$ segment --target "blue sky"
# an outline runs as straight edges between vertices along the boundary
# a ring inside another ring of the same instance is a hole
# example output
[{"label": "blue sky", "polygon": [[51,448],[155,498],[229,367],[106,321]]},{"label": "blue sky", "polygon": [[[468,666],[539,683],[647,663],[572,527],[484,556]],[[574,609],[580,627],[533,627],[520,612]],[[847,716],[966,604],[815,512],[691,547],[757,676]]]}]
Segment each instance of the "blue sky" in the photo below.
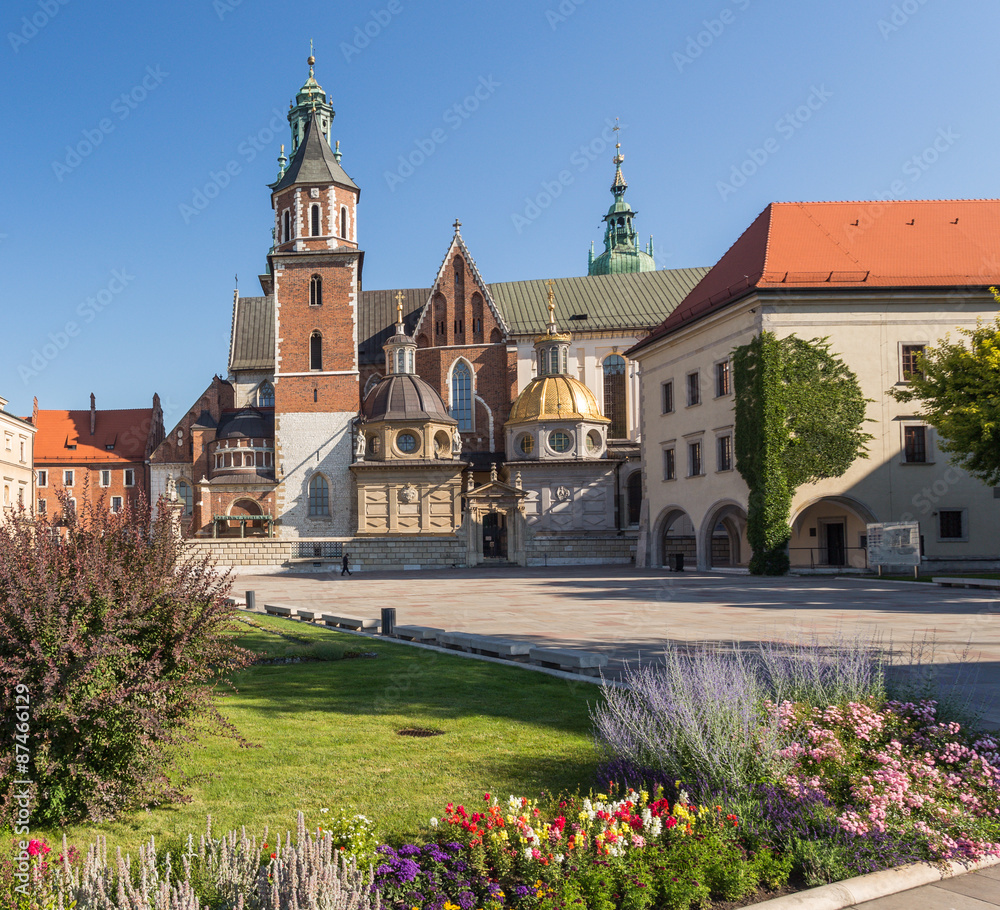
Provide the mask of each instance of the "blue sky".
[{"label": "blue sky", "polygon": [[143,407],[159,391],[170,426],[226,364],[234,275],[243,294],[257,294],[273,221],[266,184],[274,180],[289,100],[306,78],[310,38],[316,42],[316,78],[333,99],[344,167],[362,189],[359,223],[366,289],[430,286],[445,252],[456,218],[487,282],[585,274],[589,242],[600,242],[613,171],[611,125],[619,118],[629,194],[643,242],[652,233],[660,268],[713,264],[769,201],[995,197],[1000,124],[995,108],[1000,11],[995,2],[856,0],[822,3],[704,0],[682,3],[581,0],[266,2],[262,0],[101,0],[6,0],[0,14],[0,169],[6,178],[0,213],[3,332],[0,391],[13,413],[29,413],[33,394],[44,408],[85,408],[93,390],[101,407]]}]

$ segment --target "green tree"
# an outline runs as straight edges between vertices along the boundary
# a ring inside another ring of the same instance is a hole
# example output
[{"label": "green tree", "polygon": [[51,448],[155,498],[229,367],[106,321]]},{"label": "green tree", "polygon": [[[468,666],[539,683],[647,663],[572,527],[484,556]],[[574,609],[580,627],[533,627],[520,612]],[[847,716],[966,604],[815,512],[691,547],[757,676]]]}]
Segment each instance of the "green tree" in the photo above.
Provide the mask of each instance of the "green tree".
[{"label": "green tree", "polygon": [[[952,341],[948,334],[937,346],[926,348],[918,358],[918,371],[909,376],[907,387],[890,389],[888,393],[901,402],[919,401],[923,407],[920,416],[938,432],[941,450],[951,454],[952,462],[990,486],[1000,486],[1000,316],[992,323],[978,323],[975,329],[958,329],[967,344],[960,340]],[[1000,304],[1000,291],[991,287],[994,298]]]},{"label": "green tree", "polygon": [[779,339],[768,331],[733,352],[735,396],[735,448],[737,467],[749,487],[747,535],[752,551],[749,570],[758,575],[784,575],[789,569],[787,545],[792,533],[789,521],[791,502],[796,488],[805,483],[842,475],[858,457],[866,458],[865,445],[872,437],[863,430],[866,402],[855,375],[840,358],[830,353],[826,339],[802,340],[793,335]]}]

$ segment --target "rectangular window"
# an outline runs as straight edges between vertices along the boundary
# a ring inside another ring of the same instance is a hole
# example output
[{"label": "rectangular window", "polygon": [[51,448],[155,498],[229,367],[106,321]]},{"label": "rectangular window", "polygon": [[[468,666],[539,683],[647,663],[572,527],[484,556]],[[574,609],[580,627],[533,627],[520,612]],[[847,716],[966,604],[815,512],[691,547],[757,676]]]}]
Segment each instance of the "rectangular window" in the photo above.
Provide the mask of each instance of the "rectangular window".
[{"label": "rectangular window", "polygon": [[903,429],[904,441],[904,462],[909,463],[927,463],[926,426],[908,426]]},{"label": "rectangular window", "polygon": [[663,414],[668,414],[674,412],[673,382],[669,381],[661,384],[661,405]]},{"label": "rectangular window", "polygon": [[917,376],[922,377],[923,374],[918,365],[918,360],[925,350],[925,345],[901,345],[901,376],[903,381],[909,381],[912,377]]},{"label": "rectangular window", "polygon": [[939,512],[939,537],[943,540],[965,539],[963,514],[963,510],[943,510]]},{"label": "rectangular window", "polygon": [[100,470],[100,480],[99,482],[101,487],[109,487],[111,484],[111,470]]},{"label": "rectangular window", "polygon": [[733,464],[733,459],[732,436],[727,435],[717,438],[717,471],[728,471],[732,470]]},{"label": "rectangular window", "polygon": [[20,462],[23,463],[25,462],[25,445],[24,441],[20,441]]},{"label": "rectangular window", "polygon": [[47,470],[37,470],[37,485],[40,487],[47,487]]},{"label": "rectangular window", "polygon": [[698,371],[687,374],[687,405],[692,406],[700,404],[700,375]]},{"label": "rectangular window", "polygon": [[38,499],[37,504],[37,513],[40,515],[45,515],[47,507],[46,500],[42,499]]},{"label": "rectangular window", "polygon": [[675,451],[673,448],[663,449],[663,480],[670,481],[676,479],[675,460]]},{"label": "rectangular window", "polygon": [[715,368],[716,370],[716,397],[720,397],[731,394],[731,374],[729,360],[716,364]]},{"label": "rectangular window", "polygon": [[12,439],[13,439],[12,435],[8,434],[5,438],[6,450],[8,451],[12,451]]},{"label": "rectangular window", "polygon": [[121,512],[123,503],[123,498],[120,496],[111,496],[111,502],[110,511],[117,514],[117,513]]},{"label": "rectangular window", "polygon": [[70,487],[74,485],[74,470],[64,470],[63,485],[67,487]]},{"label": "rectangular window", "polygon": [[688,444],[689,466],[688,476],[698,476],[703,473],[702,458],[702,445],[700,441],[694,442]]},{"label": "rectangular window", "polygon": [[127,487],[133,487],[135,482],[134,477],[134,469],[124,469],[124,485]]}]

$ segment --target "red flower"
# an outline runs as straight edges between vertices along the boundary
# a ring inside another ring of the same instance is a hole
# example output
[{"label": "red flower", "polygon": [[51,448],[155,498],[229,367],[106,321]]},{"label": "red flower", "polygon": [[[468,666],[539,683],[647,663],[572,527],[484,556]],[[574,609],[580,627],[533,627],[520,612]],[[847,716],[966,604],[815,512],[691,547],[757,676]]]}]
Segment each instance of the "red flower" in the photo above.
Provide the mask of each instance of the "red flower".
[{"label": "red flower", "polygon": [[484,794],[484,801],[489,802],[491,799],[491,794],[488,792]]},{"label": "red flower", "polygon": [[664,826],[668,829],[672,828],[677,825],[677,819],[672,816],[667,819]]}]

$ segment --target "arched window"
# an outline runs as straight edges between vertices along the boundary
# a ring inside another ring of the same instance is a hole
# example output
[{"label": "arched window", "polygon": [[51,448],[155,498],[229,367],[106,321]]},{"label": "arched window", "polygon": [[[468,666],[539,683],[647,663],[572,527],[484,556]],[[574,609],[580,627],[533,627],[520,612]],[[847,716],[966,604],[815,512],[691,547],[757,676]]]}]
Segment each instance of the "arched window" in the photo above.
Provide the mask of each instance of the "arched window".
[{"label": "arched window", "polygon": [[322,335],[318,332],[313,332],[310,338],[310,370],[322,370]]},{"label": "arched window", "polygon": [[610,438],[627,438],[626,391],[626,361],[621,355],[613,354],[605,358],[603,363],[604,385],[604,414],[611,422],[607,432]]},{"label": "arched window", "polygon": [[636,471],[628,477],[626,484],[627,502],[627,521],[629,525],[637,525],[640,520],[640,514],[642,498],[642,476],[641,471]]},{"label": "arched window", "polygon": [[285,210],[283,217],[283,242],[288,243],[291,239],[291,231],[290,214],[288,210]]},{"label": "arched window", "polygon": [[274,407],[274,387],[269,381],[265,381],[258,387],[257,394],[257,399],[256,403],[258,407]]},{"label": "arched window", "polygon": [[455,366],[452,376],[452,401],[451,416],[458,421],[458,428],[460,432],[471,432],[473,428],[472,421],[472,411],[471,372],[467,364],[460,363]]},{"label": "arched window", "polygon": [[311,235],[315,237],[320,235],[320,207],[314,204],[311,208]]},{"label": "arched window", "polygon": [[378,373],[373,373],[366,382],[364,390],[363,397],[367,398],[368,394],[374,386],[382,378]]},{"label": "arched window", "polygon": [[317,274],[311,275],[310,283],[309,300],[310,306],[322,306],[322,278]]},{"label": "arched window", "polygon": [[322,475],[316,474],[310,479],[308,488],[309,506],[309,516],[326,516],[330,515],[329,504],[329,486],[327,480]]},{"label": "arched window", "polygon": [[343,239],[348,239],[348,222],[347,208],[342,205],[340,213],[340,234]]}]

